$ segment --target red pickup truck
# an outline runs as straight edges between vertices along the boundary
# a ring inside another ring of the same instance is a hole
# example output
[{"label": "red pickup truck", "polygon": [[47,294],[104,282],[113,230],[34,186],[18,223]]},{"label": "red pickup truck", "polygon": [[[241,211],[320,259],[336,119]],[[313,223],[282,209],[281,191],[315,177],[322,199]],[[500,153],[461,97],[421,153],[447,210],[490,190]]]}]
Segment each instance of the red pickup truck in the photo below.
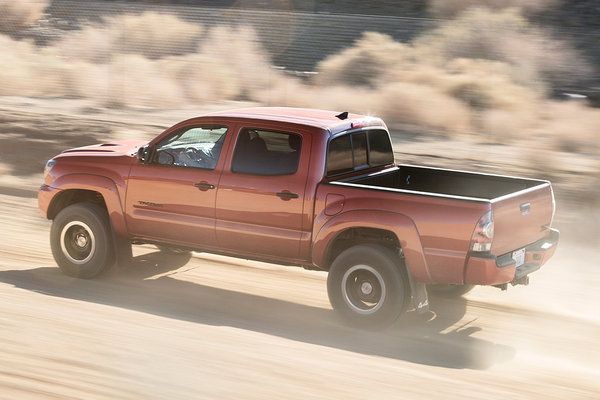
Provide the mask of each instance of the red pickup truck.
[{"label": "red pickup truck", "polygon": [[547,181],[396,164],[388,130],[380,118],[318,110],[283,108],[251,108],[211,114],[180,122],[150,141],[121,141],[66,150],[48,162],[38,198],[42,215],[52,220],[51,245],[55,260],[65,274],[90,279],[116,262],[126,262],[131,256],[131,244],[150,243],[174,248],[222,254],[328,271],[328,293],[333,308],[349,321],[366,326],[390,324],[412,305],[420,312],[428,309],[427,290],[446,291],[448,295],[461,295],[474,285],[494,285],[505,289],[507,284],[526,284],[530,273],[540,268],[554,253],[560,235],[551,227],[555,205],[551,184]]}]

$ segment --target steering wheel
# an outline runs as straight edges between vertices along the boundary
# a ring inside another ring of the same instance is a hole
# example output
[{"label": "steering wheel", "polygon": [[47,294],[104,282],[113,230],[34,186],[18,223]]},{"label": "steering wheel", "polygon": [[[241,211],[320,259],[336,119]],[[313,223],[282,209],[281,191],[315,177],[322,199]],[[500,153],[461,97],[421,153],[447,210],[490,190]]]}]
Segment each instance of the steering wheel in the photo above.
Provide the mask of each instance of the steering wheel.
[{"label": "steering wheel", "polygon": [[210,164],[211,158],[208,154],[204,153],[203,151],[196,148],[191,147],[187,147],[184,151],[187,156],[192,160],[201,164]]}]

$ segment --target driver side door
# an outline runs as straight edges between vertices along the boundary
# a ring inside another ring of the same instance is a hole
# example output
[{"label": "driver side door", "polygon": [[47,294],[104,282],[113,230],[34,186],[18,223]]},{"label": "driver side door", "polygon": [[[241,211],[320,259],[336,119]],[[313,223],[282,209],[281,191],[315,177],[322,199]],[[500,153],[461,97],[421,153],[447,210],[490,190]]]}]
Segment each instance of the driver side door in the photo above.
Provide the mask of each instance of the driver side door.
[{"label": "driver side door", "polygon": [[134,237],[198,248],[215,246],[215,203],[217,190],[223,165],[222,149],[227,143],[229,127],[225,125],[200,124],[180,128],[164,138],[152,148],[148,162],[133,165],[130,172],[126,200],[126,218],[129,231]]}]

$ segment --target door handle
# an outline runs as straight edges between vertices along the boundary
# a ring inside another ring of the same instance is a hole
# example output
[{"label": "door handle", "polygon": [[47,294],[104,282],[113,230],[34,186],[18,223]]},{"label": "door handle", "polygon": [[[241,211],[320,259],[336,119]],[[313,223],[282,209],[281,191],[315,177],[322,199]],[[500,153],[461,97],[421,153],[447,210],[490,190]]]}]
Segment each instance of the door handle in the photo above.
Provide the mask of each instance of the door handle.
[{"label": "door handle", "polygon": [[206,191],[210,189],[214,189],[215,187],[214,185],[204,182],[200,182],[193,185],[203,191]]},{"label": "door handle", "polygon": [[287,200],[300,197],[298,195],[298,194],[293,193],[287,191],[283,192],[279,192],[275,194],[283,200]]}]

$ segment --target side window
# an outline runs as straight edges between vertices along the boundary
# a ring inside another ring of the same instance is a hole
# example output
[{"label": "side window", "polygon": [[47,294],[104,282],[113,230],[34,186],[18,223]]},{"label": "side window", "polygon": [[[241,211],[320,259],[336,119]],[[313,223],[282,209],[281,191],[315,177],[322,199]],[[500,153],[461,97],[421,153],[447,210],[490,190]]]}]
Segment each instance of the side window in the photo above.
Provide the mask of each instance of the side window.
[{"label": "side window", "polygon": [[181,129],[160,142],[156,147],[156,151],[153,159],[155,164],[164,165],[210,169],[215,169],[223,144],[227,130],[227,126],[201,125],[203,126],[187,127]]},{"label": "side window", "polygon": [[283,132],[246,128],[241,130],[240,134],[237,141],[232,162],[232,171],[238,173],[261,175],[288,175],[296,173],[298,167],[302,142],[302,137],[298,134]]}]

